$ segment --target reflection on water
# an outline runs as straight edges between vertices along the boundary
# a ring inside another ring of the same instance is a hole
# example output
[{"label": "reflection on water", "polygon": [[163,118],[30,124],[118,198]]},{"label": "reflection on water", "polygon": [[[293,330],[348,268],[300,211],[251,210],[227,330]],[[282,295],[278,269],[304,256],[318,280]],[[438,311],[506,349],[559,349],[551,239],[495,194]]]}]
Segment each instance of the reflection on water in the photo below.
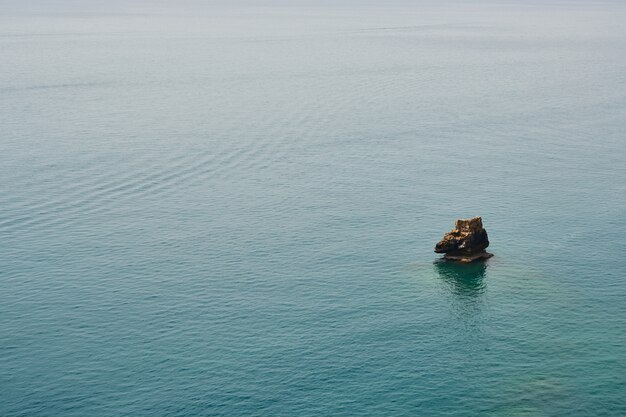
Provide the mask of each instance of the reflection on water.
[{"label": "reflection on water", "polygon": [[452,293],[461,296],[470,297],[474,297],[483,293],[486,287],[485,280],[487,265],[486,261],[480,260],[468,264],[464,264],[443,260],[434,262],[434,267],[439,276],[447,285]]},{"label": "reflection on water", "polygon": [[488,322],[484,314],[484,297],[486,289],[486,277],[487,263],[483,260],[476,261],[468,264],[463,264],[452,261],[441,260],[434,263],[434,268],[439,277],[440,284],[450,308],[451,320],[450,324],[456,333],[456,337],[463,339],[462,344],[468,348],[480,350],[484,348],[484,329]]}]

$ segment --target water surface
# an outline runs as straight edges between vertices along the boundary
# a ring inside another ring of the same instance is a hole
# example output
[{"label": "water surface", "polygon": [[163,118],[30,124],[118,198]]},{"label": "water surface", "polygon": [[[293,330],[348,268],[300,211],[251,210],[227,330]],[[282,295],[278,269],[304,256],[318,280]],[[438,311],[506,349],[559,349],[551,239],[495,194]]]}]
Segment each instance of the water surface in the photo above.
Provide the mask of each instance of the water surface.
[{"label": "water surface", "polygon": [[[0,15],[0,339],[0,414],[5,416],[272,415],[621,416],[626,414],[626,269],[622,244],[626,226],[626,9],[618,3],[581,2],[509,3],[280,4],[246,5],[135,3],[131,5],[7,5]],[[432,246],[459,218],[482,214],[496,257],[464,267],[438,262]]]}]

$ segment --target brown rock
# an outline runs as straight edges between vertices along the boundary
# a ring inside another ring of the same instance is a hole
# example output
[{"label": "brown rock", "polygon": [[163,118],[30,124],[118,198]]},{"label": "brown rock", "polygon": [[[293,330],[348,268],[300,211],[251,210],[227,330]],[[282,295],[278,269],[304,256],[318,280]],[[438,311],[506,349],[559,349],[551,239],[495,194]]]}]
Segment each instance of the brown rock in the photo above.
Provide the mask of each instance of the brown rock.
[{"label": "brown rock", "polygon": [[445,234],[442,240],[435,245],[435,253],[445,253],[444,258],[464,262],[470,262],[479,259],[494,256],[484,250],[489,246],[488,234],[483,227],[481,217],[476,217],[469,219],[458,219],[455,224],[456,228]]}]

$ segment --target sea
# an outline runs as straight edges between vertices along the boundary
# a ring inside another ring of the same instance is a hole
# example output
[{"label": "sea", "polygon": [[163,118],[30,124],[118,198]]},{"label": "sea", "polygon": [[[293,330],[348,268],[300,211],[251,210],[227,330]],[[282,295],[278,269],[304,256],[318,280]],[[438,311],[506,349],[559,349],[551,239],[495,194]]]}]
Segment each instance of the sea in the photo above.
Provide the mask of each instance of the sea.
[{"label": "sea", "polygon": [[[626,3],[616,1],[417,1],[399,0],[119,1],[16,1],[0,1],[0,416],[626,416]],[[466,265],[442,262],[432,248],[457,219],[482,215],[494,258]]]}]

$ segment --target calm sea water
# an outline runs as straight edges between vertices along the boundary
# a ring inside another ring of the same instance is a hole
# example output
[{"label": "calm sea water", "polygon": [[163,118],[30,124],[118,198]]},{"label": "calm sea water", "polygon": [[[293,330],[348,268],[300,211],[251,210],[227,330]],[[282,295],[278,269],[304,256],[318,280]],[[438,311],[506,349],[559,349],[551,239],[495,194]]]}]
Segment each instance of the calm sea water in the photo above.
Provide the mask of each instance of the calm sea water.
[{"label": "calm sea water", "polygon": [[[313,5],[119,4],[3,4],[0,21],[0,415],[7,416],[387,416],[626,416],[626,50],[626,6],[585,1],[532,3],[422,3]],[[457,217],[482,215],[496,256],[485,263],[462,266],[439,263],[432,247]]]}]

